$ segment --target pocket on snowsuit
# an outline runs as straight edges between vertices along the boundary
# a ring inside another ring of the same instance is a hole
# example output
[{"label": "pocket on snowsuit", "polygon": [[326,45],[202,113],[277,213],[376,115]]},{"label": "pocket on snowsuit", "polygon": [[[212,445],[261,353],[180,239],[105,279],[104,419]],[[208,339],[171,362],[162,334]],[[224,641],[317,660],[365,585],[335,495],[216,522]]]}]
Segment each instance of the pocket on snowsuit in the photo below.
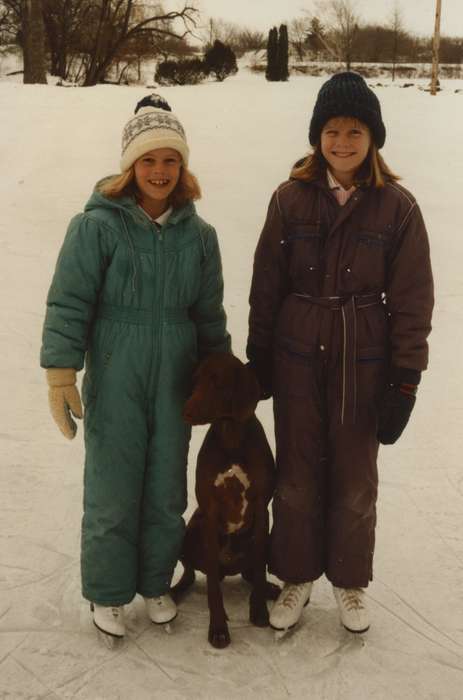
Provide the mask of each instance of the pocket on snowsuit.
[{"label": "pocket on snowsuit", "polygon": [[286,396],[296,398],[302,398],[307,396],[313,384],[313,364],[315,349],[314,345],[304,343],[290,338],[280,337],[276,342],[274,353],[274,392],[275,396]]},{"label": "pocket on snowsuit", "polygon": [[[385,285],[386,257],[387,251],[389,247],[389,237],[380,232],[361,231],[356,234],[355,251],[351,264],[346,268],[345,273],[346,283],[350,280],[353,285],[353,290],[370,290],[383,289]],[[351,289],[348,283],[346,288]]]},{"label": "pocket on snowsuit", "polygon": [[96,398],[98,393],[98,389],[103,375],[110,363],[113,355],[112,346],[114,333],[112,332],[113,328],[109,321],[106,321],[95,329],[86,355],[85,372],[82,383],[82,400],[84,408],[88,408]]}]

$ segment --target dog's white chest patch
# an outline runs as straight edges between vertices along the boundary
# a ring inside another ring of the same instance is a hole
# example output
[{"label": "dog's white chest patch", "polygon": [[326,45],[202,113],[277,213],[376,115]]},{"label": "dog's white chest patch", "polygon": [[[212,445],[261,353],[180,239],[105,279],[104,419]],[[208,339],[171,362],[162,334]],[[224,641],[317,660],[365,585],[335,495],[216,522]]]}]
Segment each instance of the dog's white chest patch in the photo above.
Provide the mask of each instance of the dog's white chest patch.
[{"label": "dog's white chest patch", "polygon": [[[227,500],[230,505],[230,512],[228,513],[226,529],[228,534],[238,531],[244,524],[246,511],[249,504],[247,497],[247,492],[250,486],[249,478],[240,465],[232,465],[230,468],[218,475],[214,483],[215,487],[224,489],[226,494],[232,491],[232,487],[234,485],[239,487],[239,493],[238,498],[230,496]],[[235,493],[237,489],[233,489]],[[233,480],[234,482],[228,480]]]}]

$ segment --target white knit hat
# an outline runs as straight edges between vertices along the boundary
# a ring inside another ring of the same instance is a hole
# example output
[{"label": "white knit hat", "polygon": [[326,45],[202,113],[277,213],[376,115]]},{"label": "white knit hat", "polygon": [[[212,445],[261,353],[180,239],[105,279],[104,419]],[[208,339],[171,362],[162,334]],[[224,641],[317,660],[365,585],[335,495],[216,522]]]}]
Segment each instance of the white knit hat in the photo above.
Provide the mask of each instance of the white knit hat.
[{"label": "white knit hat", "polygon": [[122,149],[120,165],[122,172],[128,170],[138,158],[149,151],[160,148],[172,148],[179,152],[182,157],[183,163],[187,167],[189,158],[189,150],[184,129],[176,115],[172,113],[169,104],[161,97],[155,93],[142,99],[137,105],[135,111],[135,116],[128,121],[124,128],[122,136]]}]

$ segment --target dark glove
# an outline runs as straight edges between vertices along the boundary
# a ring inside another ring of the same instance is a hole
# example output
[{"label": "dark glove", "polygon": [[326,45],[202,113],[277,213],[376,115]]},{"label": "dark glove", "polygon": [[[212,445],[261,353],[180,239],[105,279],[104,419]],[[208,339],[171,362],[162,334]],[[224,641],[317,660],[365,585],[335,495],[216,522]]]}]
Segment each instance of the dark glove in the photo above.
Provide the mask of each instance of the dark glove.
[{"label": "dark glove", "polygon": [[379,407],[378,418],[378,431],[377,436],[380,443],[385,444],[393,444],[398,440],[407,424],[416,401],[416,394],[421,375],[420,371],[401,368],[392,368],[389,381],[384,393]]},{"label": "dark glove", "polygon": [[270,398],[272,395],[272,351],[269,349],[255,346],[251,343],[247,343],[246,354],[249,361],[249,365],[254,372],[261,388],[261,395],[260,399],[263,400]]}]

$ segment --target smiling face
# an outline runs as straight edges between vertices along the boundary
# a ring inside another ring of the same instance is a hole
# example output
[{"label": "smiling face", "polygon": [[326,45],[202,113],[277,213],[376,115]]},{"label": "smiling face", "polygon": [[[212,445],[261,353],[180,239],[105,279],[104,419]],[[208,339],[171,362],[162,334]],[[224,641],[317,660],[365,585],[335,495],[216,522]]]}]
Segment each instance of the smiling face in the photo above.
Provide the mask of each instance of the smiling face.
[{"label": "smiling face", "polygon": [[181,171],[182,161],[180,154],[176,150],[169,148],[159,148],[146,153],[134,163],[135,180],[141,195],[141,205],[154,219],[168,209],[168,198],[175,188],[179,180]]},{"label": "smiling face", "polygon": [[329,119],[323,128],[321,135],[321,152],[328,163],[331,171],[340,184],[347,188],[353,184],[355,174],[367,156],[371,143],[371,136],[368,127],[357,119],[342,117]]}]

